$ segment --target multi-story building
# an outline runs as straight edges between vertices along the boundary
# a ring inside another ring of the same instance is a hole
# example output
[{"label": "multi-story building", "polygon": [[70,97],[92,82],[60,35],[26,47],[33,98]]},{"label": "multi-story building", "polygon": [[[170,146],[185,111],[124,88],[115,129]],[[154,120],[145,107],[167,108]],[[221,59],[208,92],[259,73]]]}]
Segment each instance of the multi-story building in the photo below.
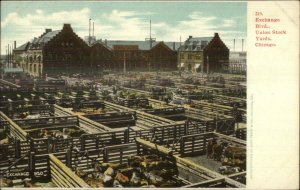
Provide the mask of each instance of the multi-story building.
[{"label": "multi-story building", "polygon": [[63,29],[59,30],[52,31],[51,29],[46,29],[44,33],[39,37],[35,38],[29,43],[24,44],[13,51],[13,54],[16,56],[22,52],[22,57],[21,66],[24,70],[26,72],[33,76],[41,76],[42,74],[49,73],[77,72],[86,68],[90,69],[89,65],[90,59],[90,48],[81,38],[76,35],[69,24],[64,24]]},{"label": "multi-story building", "polygon": [[205,72],[208,67],[208,71],[220,71],[228,62],[229,50],[216,33],[213,38],[194,38],[190,37],[180,48],[180,42],[167,42],[150,40],[148,41],[131,41],[95,40],[90,44],[78,37],[69,24],[64,24],[62,30],[55,30],[47,29],[42,35],[23,45],[15,49],[13,53],[16,58],[16,62],[26,72],[34,76],[41,76],[45,74],[58,73],[97,73],[104,70],[125,71],[152,71],[165,70],[163,71],[177,70],[178,58],[180,65],[184,66],[185,70],[192,71],[200,70]]},{"label": "multi-story building", "polygon": [[159,42],[151,41],[152,45],[147,41],[93,41],[90,45],[76,34],[72,29],[70,24],[64,24],[63,29],[52,31],[51,29],[47,29],[40,37],[35,38],[30,42],[22,45],[14,50],[13,54],[23,59],[17,59],[24,71],[34,76],[42,76],[43,74],[58,73],[69,73],[96,72],[106,70],[130,71],[137,70],[175,70],[177,67],[177,50],[179,47],[179,43],[171,42]]},{"label": "multi-story building", "polygon": [[228,71],[231,72],[246,72],[247,68],[247,52],[243,51],[231,51],[229,57],[229,64]]},{"label": "multi-story building", "polygon": [[30,44],[30,42],[27,42],[25,43],[19,47],[14,49],[13,52],[13,58],[14,66],[17,67],[22,67],[22,63],[23,61]]},{"label": "multi-story building", "polygon": [[135,70],[177,70],[177,50],[181,44],[174,42],[138,41],[105,41],[104,45],[109,48],[113,51],[114,57],[115,69],[120,70],[124,70],[128,71]]},{"label": "multi-story building", "polygon": [[229,50],[220,38],[218,34],[219,33],[215,33],[214,37],[194,37],[190,36],[179,49],[178,56],[178,65],[180,68],[182,70],[194,72],[219,72],[223,70],[228,67],[229,54]]}]

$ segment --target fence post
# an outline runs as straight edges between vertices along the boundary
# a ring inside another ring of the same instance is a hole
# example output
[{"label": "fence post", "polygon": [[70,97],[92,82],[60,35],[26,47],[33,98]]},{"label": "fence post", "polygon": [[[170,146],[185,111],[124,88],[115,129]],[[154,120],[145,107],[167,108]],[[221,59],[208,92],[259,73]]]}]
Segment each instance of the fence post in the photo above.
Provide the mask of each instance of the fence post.
[{"label": "fence post", "polygon": [[67,149],[66,156],[66,165],[70,168],[72,168],[72,151],[73,147],[71,146]]},{"label": "fence post", "polygon": [[125,144],[129,142],[129,129],[125,129],[124,132],[124,142]]},{"label": "fence post", "polygon": [[31,179],[34,179],[35,175],[34,177],[35,163],[35,154],[34,152],[30,152],[29,155],[29,160],[28,158],[29,164],[29,175]]},{"label": "fence post", "polygon": [[203,147],[204,145],[203,149],[203,153],[205,153],[207,148],[207,144],[206,146],[207,142],[206,143],[207,139],[206,136],[208,135],[204,134],[203,137]]},{"label": "fence post", "polygon": [[35,152],[34,147],[34,141],[31,137],[30,139],[30,152]]},{"label": "fence post", "polygon": [[80,137],[81,145],[81,150],[84,151],[85,149],[85,140],[84,136],[82,136]]},{"label": "fence post", "polygon": [[103,162],[108,162],[108,153],[107,148],[104,148],[103,153]]},{"label": "fence post", "polygon": [[188,120],[186,120],[184,126],[184,135],[187,135],[188,133],[188,127],[189,123],[188,125]]},{"label": "fence post", "polygon": [[140,143],[137,142],[136,144],[137,146],[137,155],[140,155]]},{"label": "fence post", "polygon": [[184,142],[185,144],[184,139],[186,138],[182,137],[180,141],[180,153],[182,157],[184,153]]},{"label": "fence post", "polygon": [[120,164],[124,163],[122,162],[123,160],[123,149],[120,149]]},{"label": "fence post", "polygon": [[21,146],[20,141],[21,140],[17,139],[15,141],[15,156],[16,158],[20,158],[21,156]]},{"label": "fence post", "polygon": [[100,148],[99,147],[99,137],[96,136],[96,149]]}]

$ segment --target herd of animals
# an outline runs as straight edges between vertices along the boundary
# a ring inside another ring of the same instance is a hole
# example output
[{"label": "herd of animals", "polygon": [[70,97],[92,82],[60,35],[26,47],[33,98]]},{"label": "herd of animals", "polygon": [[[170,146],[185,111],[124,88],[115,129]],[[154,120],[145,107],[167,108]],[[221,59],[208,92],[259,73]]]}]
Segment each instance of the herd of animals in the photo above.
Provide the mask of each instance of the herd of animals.
[{"label": "herd of animals", "polygon": [[[96,163],[92,171],[84,171],[78,168],[77,167],[75,173],[85,181],[90,187],[179,187],[183,185],[181,181],[177,180],[173,177],[178,175],[177,165],[171,162],[162,159],[155,155],[146,155],[142,156],[136,156],[128,158],[128,162],[123,164],[103,163]],[[233,146],[226,142],[219,142],[214,138],[207,143],[207,158],[222,162],[222,166],[219,168],[219,172],[224,175],[228,175],[246,170],[246,149],[234,146]],[[35,133],[30,135],[35,138],[46,138],[65,139],[71,137],[78,137],[85,133],[79,129],[65,128],[61,130],[50,130],[44,129],[36,130]],[[29,112],[20,113],[20,118],[25,119],[37,119],[42,116],[39,114],[29,114]],[[11,179],[1,178],[0,184],[4,187],[12,187],[13,183]],[[4,135],[5,131],[0,129],[0,144],[9,144],[9,139]],[[29,180],[24,180],[24,187],[37,187]]]},{"label": "herd of animals", "polygon": [[79,129],[68,128],[64,128],[61,130],[53,130],[41,129],[37,131],[33,132],[35,133],[30,134],[31,137],[36,138],[44,138],[61,139],[67,139],[73,137],[79,137],[83,134],[85,134],[85,132],[83,130]]},{"label": "herd of animals", "polygon": [[[20,187],[33,188],[41,188],[44,186],[40,185],[36,184],[38,183],[31,181],[33,180],[27,179],[23,179],[25,180],[22,180],[21,184],[19,184]],[[1,186],[0,187],[4,187],[2,188],[9,187],[14,187],[14,183],[13,180],[6,178],[0,178],[0,182]]]},{"label": "herd of animals", "polygon": [[217,141],[216,139],[212,139],[207,143],[206,155],[208,159],[211,159],[222,162],[222,166],[217,170],[222,174],[225,175],[229,175],[235,173],[246,171],[246,150],[245,148],[232,145],[227,142]]},{"label": "herd of animals", "polygon": [[183,185],[183,183],[175,178],[175,176],[178,176],[178,169],[176,163],[164,160],[156,155],[143,155],[141,156],[134,156],[128,157],[127,162],[122,164],[106,163],[96,163],[91,171],[84,171],[78,168],[77,167],[75,173],[80,177],[91,187],[116,187],[114,188],[123,187],[179,187]]}]

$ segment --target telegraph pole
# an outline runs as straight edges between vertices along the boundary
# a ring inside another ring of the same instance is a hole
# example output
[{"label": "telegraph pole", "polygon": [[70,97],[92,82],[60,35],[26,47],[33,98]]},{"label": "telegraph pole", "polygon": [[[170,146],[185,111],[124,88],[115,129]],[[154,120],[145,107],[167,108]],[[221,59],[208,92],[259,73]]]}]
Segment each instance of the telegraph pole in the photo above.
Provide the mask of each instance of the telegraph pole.
[{"label": "telegraph pole", "polygon": [[91,25],[91,19],[89,19],[89,37],[88,42],[90,46],[90,42],[91,34],[90,35],[91,31],[90,33]]},{"label": "telegraph pole", "polygon": [[124,50],[124,58],[123,67],[124,65],[123,71],[125,75],[126,72],[126,55]]},{"label": "telegraph pole", "polygon": [[244,39],[242,39],[242,53],[243,51]]},{"label": "telegraph pole", "polygon": [[208,78],[209,70],[209,56],[207,56],[207,76]]}]

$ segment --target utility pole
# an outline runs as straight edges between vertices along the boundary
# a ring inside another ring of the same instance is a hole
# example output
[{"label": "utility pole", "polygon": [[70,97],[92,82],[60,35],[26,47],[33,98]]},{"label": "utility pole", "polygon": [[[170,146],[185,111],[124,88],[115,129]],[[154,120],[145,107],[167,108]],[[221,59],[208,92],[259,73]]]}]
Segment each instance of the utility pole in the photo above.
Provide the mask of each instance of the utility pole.
[{"label": "utility pole", "polygon": [[123,67],[124,65],[123,71],[125,75],[126,71],[126,54],[124,50],[124,61],[123,65],[124,63]]},{"label": "utility pole", "polygon": [[233,50],[235,51],[235,40],[234,38]]},{"label": "utility pole", "polygon": [[[8,61],[8,48],[9,47],[5,46],[6,50],[6,62],[5,67],[7,67]],[[3,67],[3,69],[4,69],[4,68]]]},{"label": "utility pole", "polygon": [[209,70],[209,56],[207,56],[207,76],[208,78]]},{"label": "utility pole", "polygon": [[91,34],[90,30],[91,26],[91,19],[89,19],[89,36],[88,43],[90,46],[90,40],[91,36],[90,32]]},{"label": "utility pole", "polygon": [[242,39],[242,53],[243,51],[244,39]]},{"label": "utility pole", "polygon": [[152,47],[152,43],[151,30],[151,19],[150,21],[150,50]]},{"label": "utility pole", "polygon": [[8,66],[10,69],[10,45],[8,43]]}]

